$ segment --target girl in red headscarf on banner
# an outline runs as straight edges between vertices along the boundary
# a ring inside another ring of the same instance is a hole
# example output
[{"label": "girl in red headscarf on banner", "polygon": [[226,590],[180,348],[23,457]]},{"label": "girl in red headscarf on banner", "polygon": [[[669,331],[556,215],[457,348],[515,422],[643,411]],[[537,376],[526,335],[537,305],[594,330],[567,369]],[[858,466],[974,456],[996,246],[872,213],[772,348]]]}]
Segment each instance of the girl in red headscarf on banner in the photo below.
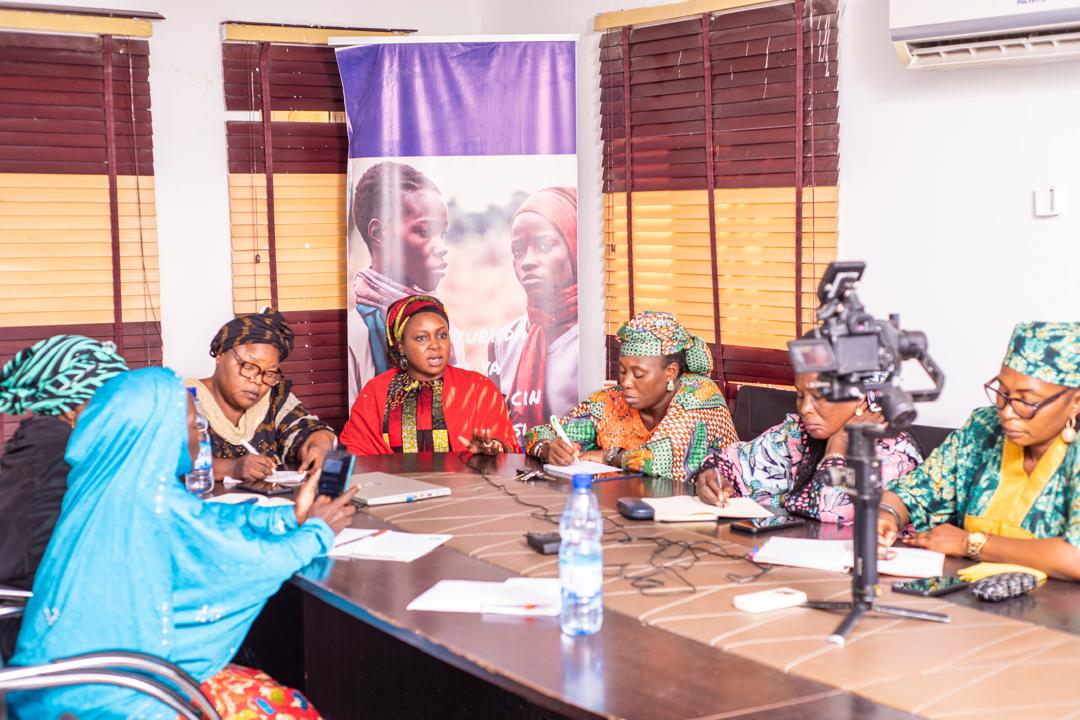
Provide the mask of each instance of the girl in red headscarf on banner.
[{"label": "girl in red headscarf on banner", "polygon": [[553,414],[563,414],[578,402],[578,374],[577,235],[577,189],[569,187],[550,187],[533,193],[514,214],[511,231],[511,246],[515,273],[527,296],[527,313],[499,332],[489,347],[490,375],[510,402],[512,419],[521,434],[529,427],[544,423]]},{"label": "girl in red headscarf on banner", "polygon": [[353,455],[430,452],[517,453],[519,448],[503,398],[494,384],[483,375],[448,365],[451,351],[449,321],[445,308],[439,300],[429,295],[410,295],[395,302],[387,309],[386,338],[388,353],[394,367],[368,381],[354,403],[349,420],[339,439]]}]

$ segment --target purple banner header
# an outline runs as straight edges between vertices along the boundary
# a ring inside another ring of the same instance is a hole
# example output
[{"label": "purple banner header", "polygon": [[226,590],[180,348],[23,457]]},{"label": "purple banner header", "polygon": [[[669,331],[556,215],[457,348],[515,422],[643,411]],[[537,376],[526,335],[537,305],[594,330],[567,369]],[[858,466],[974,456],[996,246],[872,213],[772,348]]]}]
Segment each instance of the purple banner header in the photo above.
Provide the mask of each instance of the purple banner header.
[{"label": "purple banner header", "polygon": [[348,121],[350,158],[439,156],[575,154],[575,41],[551,41],[478,42],[366,45],[337,50]]}]

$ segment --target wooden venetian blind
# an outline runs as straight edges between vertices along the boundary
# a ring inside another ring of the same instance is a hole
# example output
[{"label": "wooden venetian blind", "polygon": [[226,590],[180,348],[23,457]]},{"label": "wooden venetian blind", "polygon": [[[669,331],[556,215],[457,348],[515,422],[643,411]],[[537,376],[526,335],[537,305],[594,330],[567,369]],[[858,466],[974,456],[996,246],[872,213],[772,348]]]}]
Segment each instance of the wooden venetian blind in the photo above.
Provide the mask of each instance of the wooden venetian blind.
[{"label": "wooden venetian blind", "polygon": [[601,36],[601,109],[604,150],[607,313],[609,335],[634,311],[669,310],[714,347],[718,379],[734,382],[791,382],[785,345],[813,321],[817,278],[835,256],[838,164],[836,0],[807,1],[733,10],[642,27],[622,27]]},{"label": "wooden venetian blind", "polygon": [[[0,333],[0,364],[26,345],[58,333],[75,333],[114,342],[133,368],[162,362],[149,76],[149,47],[145,39],[105,34],[51,34],[44,31],[53,25],[67,31],[70,16],[45,12],[19,13],[15,24],[35,31],[0,31]],[[147,14],[138,14],[141,20],[130,25],[114,17],[101,29],[118,32],[148,30]],[[79,16],[77,27],[90,32],[97,26],[93,17]],[[2,418],[5,439],[14,429],[15,421]],[[0,9],[0,26],[11,11]]]},{"label": "wooden venetian blind", "polygon": [[339,430],[347,417],[346,242],[346,192],[348,149],[342,88],[333,49],[324,44],[329,36],[395,34],[404,31],[327,28],[290,28],[227,23],[223,51],[226,109],[247,118],[225,124],[228,150],[234,309],[236,313],[256,312],[269,305],[282,310],[296,334],[296,348],[284,367],[298,397],[307,407]]}]

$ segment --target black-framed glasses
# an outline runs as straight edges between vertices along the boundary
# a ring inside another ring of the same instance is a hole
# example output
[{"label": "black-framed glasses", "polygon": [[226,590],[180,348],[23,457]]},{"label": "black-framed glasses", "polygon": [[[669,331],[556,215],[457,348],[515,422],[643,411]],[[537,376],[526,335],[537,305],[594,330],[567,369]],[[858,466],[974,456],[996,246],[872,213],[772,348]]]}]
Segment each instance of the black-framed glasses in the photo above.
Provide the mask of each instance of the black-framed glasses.
[{"label": "black-framed glasses", "polygon": [[277,386],[284,378],[284,374],[277,370],[265,370],[252,363],[245,361],[233,348],[229,348],[239,364],[239,373],[243,378],[254,381],[259,381],[269,387]]},{"label": "black-framed glasses", "polygon": [[1038,410],[1054,401],[1068,392],[1069,388],[1065,388],[1051,396],[1034,403],[1010,396],[1001,391],[995,384],[999,382],[996,377],[983,385],[990,402],[999,410],[1003,410],[1008,405],[1012,407],[1014,413],[1019,417],[1026,420],[1034,417]]}]

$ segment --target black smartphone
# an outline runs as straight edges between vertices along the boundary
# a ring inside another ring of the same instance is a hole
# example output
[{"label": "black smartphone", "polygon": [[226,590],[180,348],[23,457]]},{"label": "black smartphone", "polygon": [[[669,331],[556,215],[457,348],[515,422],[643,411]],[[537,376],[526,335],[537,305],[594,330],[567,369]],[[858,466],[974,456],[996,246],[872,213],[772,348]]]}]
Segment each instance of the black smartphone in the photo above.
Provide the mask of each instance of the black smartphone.
[{"label": "black smartphone", "polygon": [[654,516],[654,508],[639,497],[628,496],[617,498],[617,510],[624,516],[630,519],[639,520],[651,520]]},{"label": "black smartphone", "polygon": [[236,489],[261,494],[270,497],[286,495],[291,495],[294,488],[290,486],[285,486],[280,484],[270,483],[263,481],[249,481],[238,484]]},{"label": "black smartphone", "polygon": [[895,592],[914,595],[935,597],[948,594],[969,587],[970,583],[955,575],[944,575],[907,581],[895,582],[892,587]]},{"label": "black smartphone", "polygon": [[780,515],[775,517],[733,521],[730,525],[732,531],[746,534],[755,535],[803,525],[806,520],[793,516]]},{"label": "black smartphone", "polygon": [[355,457],[346,450],[342,449],[336,449],[328,452],[324,459],[322,471],[318,483],[318,494],[334,498],[339,497],[347,488],[351,480]]}]

